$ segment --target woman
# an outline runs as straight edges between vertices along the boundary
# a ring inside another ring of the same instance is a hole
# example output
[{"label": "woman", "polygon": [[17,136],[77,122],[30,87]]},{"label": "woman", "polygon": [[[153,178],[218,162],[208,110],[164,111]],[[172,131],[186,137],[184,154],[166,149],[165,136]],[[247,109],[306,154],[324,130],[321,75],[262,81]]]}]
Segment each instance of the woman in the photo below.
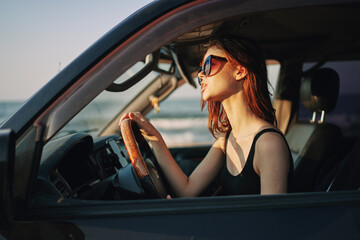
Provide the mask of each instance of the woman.
[{"label": "woman", "polygon": [[203,60],[202,67],[198,75],[199,81],[201,85],[202,107],[207,103],[209,112],[209,128],[216,139],[209,152],[189,177],[184,174],[171,155],[161,135],[140,113],[128,113],[121,118],[120,123],[125,118],[129,118],[137,123],[144,137],[150,141],[159,163],[176,197],[190,197],[198,195],[219,175],[224,194],[275,194],[288,192],[292,173],[292,162],[291,155],[284,137],[276,127],[275,112],[271,104],[267,84],[267,72],[264,60],[255,46],[249,41],[230,36],[223,36],[211,40]]}]

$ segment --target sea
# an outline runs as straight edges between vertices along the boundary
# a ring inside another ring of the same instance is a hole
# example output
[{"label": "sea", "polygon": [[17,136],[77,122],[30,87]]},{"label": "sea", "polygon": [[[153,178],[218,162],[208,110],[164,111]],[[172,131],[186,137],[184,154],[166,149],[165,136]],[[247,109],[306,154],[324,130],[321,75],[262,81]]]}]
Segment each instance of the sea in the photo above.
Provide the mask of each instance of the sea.
[{"label": "sea", "polygon": [[[199,99],[189,99],[173,98],[160,103],[160,110],[157,114],[154,110],[146,116],[150,121],[159,131],[162,135],[165,141],[169,146],[202,144],[214,142],[214,140],[207,127],[207,109],[201,111]],[[345,94],[340,95],[335,110],[325,115],[325,122],[333,123],[341,127],[346,134],[355,134],[359,137],[360,123],[360,95],[352,94]],[[0,124],[8,118],[13,113],[21,107],[24,101],[0,101]],[[301,106],[299,115],[299,119],[303,121],[309,121],[313,114]],[[100,115],[102,119],[98,122],[109,121],[112,117],[113,111],[105,111],[110,114],[104,114]],[[109,102],[106,102],[106,108],[109,109]],[[80,117],[77,121],[82,122]],[[100,116],[96,115],[97,119]]]},{"label": "sea", "polygon": [[[153,110],[146,116],[155,127],[159,130],[168,146],[188,145],[199,144],[207,144],[212,143],[214,139],[207,127],[207,109],[201,110],[199,99],[168,99],[160,103],[160,111],[156,112]],[[88,121],[93,115],[92,128],[98,130],[102,129],[93,125],[102,124],[113,119],[114,111],[110,109],[117,109],[111,107],[112,103],[116,108],[117,102],[105,101],[92,106],[91,109],[95,114],[88,112],[80,113],[78,118],[73,120],[66,126],[63,128],[69,127],[66,132],[81,131],[84,126],[84,122]],[[0,124],[21,107],[23,103],[22,101],[0,101]]]},{"label": "sea", "polygon": [[0,101],[0,124],[4,122],[9,116],[15,112],[23,105],[24,101]]}]

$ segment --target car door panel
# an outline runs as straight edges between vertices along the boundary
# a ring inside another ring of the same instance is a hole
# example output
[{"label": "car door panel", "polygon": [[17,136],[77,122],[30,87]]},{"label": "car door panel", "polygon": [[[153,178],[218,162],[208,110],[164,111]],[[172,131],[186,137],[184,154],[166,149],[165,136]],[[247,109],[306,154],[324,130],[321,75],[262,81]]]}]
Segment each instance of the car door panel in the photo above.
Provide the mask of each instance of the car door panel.
[{"label": "car door panel", "polygon": [[64,206],[35,208],[29,211],[26,217],[29,221],[15,223],[13,229],[18,229],[9,232],[15,235],[25,233],[33,227],[37,236],[51,236],[50,229],[57,232],[65,238],[72,235],[78,239],[97,239],[101,238],[108,239],[218,239],[250,238],[259,239],[269,238],[284,239],[355,239],[360,236],[360,232],[358,228],[360,213],[359,194],[351,192],[339,192],[335,193],[322,193],[263,196],[259,198],[255,196],[211,197],[204,198],[132,201],[101,203],[92,202],[74,204],[63,202]]}]

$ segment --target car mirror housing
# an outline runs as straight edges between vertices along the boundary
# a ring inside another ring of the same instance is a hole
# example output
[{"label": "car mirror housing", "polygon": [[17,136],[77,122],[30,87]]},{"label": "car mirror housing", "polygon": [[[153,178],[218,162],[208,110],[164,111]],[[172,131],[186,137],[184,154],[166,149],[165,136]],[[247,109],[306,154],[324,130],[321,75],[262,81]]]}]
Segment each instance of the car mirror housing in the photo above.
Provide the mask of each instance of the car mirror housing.
[{"label": "car mirror housing", "polygon": [[15,149],[15,136],[13,131],[9,129],[0,129],[0,229],[5,229],[11,226],[13,219],[13,187],[14,171]]}]

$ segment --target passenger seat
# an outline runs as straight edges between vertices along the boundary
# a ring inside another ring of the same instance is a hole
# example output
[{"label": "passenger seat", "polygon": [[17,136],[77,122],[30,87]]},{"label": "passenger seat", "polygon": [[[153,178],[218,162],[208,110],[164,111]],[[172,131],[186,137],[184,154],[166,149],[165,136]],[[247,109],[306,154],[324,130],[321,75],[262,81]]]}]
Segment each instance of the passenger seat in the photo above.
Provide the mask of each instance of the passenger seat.
[{"label": "passenger seat", "polygon": [[[301,99],[304,106],[313,113],[312,119],[306,122],[298,122],[293,125],[286,134],[286,138],[293,156],[294,164],[294,192],[306,192],[315,190],[315,183],[321,166],[329,159],[333,156],[342,139],[342,133],[339,127],[333,124],[324,122],[325,114],[330,112],[335,108],[338,96],[339,86],[339,76],[333,69],[327,68],[323,68],[314,71],[310,76],[304,78],[301,86],[300,93]],[[320,120],[317,121],[316,115],[319,113],[321,114]]]}]

